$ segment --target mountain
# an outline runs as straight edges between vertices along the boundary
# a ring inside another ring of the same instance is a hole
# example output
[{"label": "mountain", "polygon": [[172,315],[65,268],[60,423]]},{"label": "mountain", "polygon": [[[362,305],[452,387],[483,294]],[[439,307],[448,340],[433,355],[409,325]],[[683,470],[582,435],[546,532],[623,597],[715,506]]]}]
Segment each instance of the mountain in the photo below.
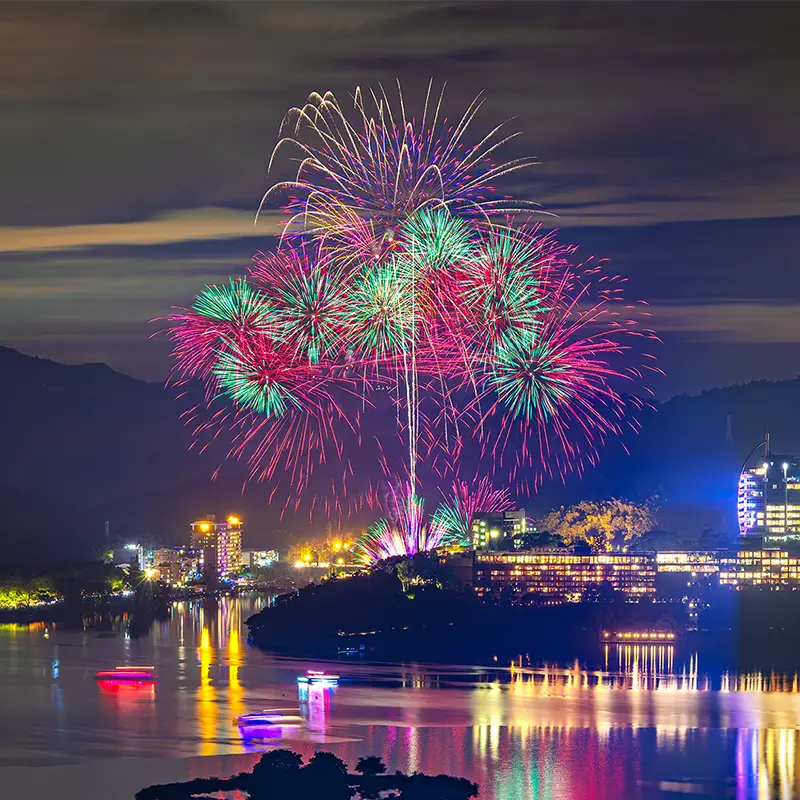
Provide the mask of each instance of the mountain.
[{"label": "mountain", "polygon": [[[190,449],[191,434],[178,416],[187,405],[161,385],[134,380],[102,364],[68,366],[0,347],[0,380],[5,390],[0,395],[0,501],[4,508],[2,527],[4,540],[14,540],[13,531],[27,531],[16,543],[24,549],[26,538],[39,544],[62,537],[88,544],[102,543],[106,520],[114,537],[146,537],[178,542],[184,536],[188,519],[199,514],[235,511],[247,518],[254,544],[272,542],[293,533],[304,534],[309,530],[308,512],[279,521],[279,506],[270,505],[267,487],[252,483],[243,491],[245,472],[239,464],[228,465],[214,481],[211,477],[225,453],[222,445],[202,455]],[[596,469],[564,485],[546,485],[527,503],[535,512],[584,497],[624,496],[640,498],[658,495],[668,527],[734,527],[736,481],[745,455],[770,431],[775,452],[800,452],[800,379],[780,382],[763,381],[711,390],[696,396],[680,396],[660,404],[643,416],[641,434],[620,445],[610,446]]]}]

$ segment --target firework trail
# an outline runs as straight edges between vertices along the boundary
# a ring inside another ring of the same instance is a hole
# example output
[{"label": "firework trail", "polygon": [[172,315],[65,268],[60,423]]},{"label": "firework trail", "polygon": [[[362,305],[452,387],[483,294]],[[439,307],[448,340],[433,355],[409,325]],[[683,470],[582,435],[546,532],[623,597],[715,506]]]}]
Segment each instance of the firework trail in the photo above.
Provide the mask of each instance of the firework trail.
[{"label": "firework trail", "polygon": [[413,494],[411,483],[405,483],[398,489],[389,484],[390,508],[390,518],[377,520],[356,543],[355,552],[358,559],[362,564],[371,565],[388,558],[396,556],[411,556],[456,542],[451,533],[436,515],[429,522],[425,521],[423,500]]},{"label": "firework trail", "polygon": [[452,488],[452,495],[435,511],[434,520],[447,531],[449,538],[461,545],[470,545],[472,537],[470,526],[476,514],[509,511],[515,506],[507,489],[495,489],[489,478],[485,477],[470,485],[465,481],[456,481]]},{"label": "firework trail", "polygon": [[[169,319],[177,384],[201,380],[211,414],[197,406],[188,416],[202,440],[232,435],[229,457],[246,460],[252,478],[287,487],[287,506],[310,494],[313,509],[319,500],[326,513],[341,512],[350,482],[379,463],[388,479],[403,475],[402,501],[395,491],[390,521],[374,531],[375,553],[405,548],[408,553],[461,536],[477,505],[507,502],[486,483],[456,484],[454,498],[426,525],[417,506],[420,481],[457,478],[463,454],[475,453],[481,473],[529,489],[549,475],[564,475],[596,462],[602,443],[635,426],[638,400],[632,393],[644,387],[644,372],[655,369],[642,348],[656,337],[646,326],[646,309],[623,298],[622,279],[607,272],[603,264],[573,264],[573,251],[530,220],[532,204],[498,193],[495,182],[536,162],[531,158],[493,160],[515,135],[498,126],[475,143],[468,136],[482,102],[479,97],[456,123],[449,123],[430,87],[420,117],[410,118],[401,93],[394,107],[384,91],[356,91],[349,112],[330,94],[312,95],[307,104],[288,113],[270,163],[271,170],[288,148],[302,155],[294,179],[276,183],[266,193],[261,205],[280,201],[288,221],[276,249],[256,255],[246,277],[204,290],[190,309],[177,309]],[[369,451],[373,466],[353,460]]]}]

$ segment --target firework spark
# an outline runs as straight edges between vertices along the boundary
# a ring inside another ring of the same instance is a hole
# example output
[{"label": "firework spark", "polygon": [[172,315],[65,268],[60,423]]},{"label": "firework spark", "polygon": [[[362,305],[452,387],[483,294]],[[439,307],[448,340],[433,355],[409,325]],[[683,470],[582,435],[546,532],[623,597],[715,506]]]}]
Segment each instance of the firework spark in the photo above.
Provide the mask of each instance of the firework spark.
[{"label": "firework spark", "polygon": [[[473,144],[468,135],[482,101],[475,101],[455,125],[448,123],[430,89],[420,117],[408,117],[402,93],[393,109],[385,92],[355,92],[352,112],[345,112],[333,95],[312,95],[305,107],[290,110],[269,168],[287,147],[299,149],[303,157],[294,179],[272,185],[263,202],[283,196],[288,224],[275,251],[257,254],[246,278],[204,290],[190,309],[177,309],[170,319],[176,383],[200,378],[213,413],[210,421],[192,413],[199,435],[217,436],[226,429],[234,433],[230,456],[246,459],[252,478],[286,483],[296,505],[306,490],[326,495],[325,509],[339,508],[344,487],[358,472],[352,457],[370,448],[385,474],[405,474],[409,485],[401,501],[394,499],[391,520],[373,531],[374,552],[416,552],[463,535],[477,504],[502,505],[507,499],[481,480],[470,493],[459,483],[454,497],[430,523],[424,524],[418,498],[418,465],[439,479],[458,479],[460,456],[471,451],[484,474],[515,483],[518,490],[596,462],[601,445],[635,423],[636,395],[649,364],[641,346],[656,337],[644,325],[645,309],[624,299],[620,280],[599,264],[573,265],[572,250],[516,214],[532,205],[497,192],[496,181],[536,162],[529,158],[496,162],[492,159],[509,140],[501,125]],[[325,477],[328,489],[310,488],[319,469],[341,471],[342,480]],[[389,468],[390,453],[399,440],[407,454]],[[368,426],[372,408],[385,416]],[[391,408],[397,424],[385,425]]]},{"label": "firework spark", "polygon": [[453,484],[451,496],[439,507],[434,515],[434,519],[448,532],[448,536],[462,546],[468,546],[471,542],[472,536],[470,527],[475,516],[480,513],[504,512],[515,507],[508,489],[495,489],[489,478],[485,477],[472,484],[462,481],[457,481]]},{"label": "firework spark", "polygon": [[430,551],[454,541],[450,532],[436,516],[427,523],[424,516],[424,501],[414,494],[410,483],[405,483],[399,490],[390,484],[390,519],[379,519],[356,544],[356,554],[361,564],[370,565],[394,556],[410,556]]}]

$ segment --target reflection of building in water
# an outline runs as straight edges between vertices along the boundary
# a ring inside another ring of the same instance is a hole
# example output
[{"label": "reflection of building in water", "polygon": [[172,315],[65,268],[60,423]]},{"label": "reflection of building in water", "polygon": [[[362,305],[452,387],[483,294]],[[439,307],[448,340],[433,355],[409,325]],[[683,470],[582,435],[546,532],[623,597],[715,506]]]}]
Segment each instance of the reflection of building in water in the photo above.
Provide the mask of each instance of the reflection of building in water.
[{"label": "reflection of building in water", "polygon": [[655,592],[655,557],[653,553],[621,554],[610,553],[582,555],[556,550],[540,550],[525,552],[480,552],[475,555],[474,580],[476,593],[481,596],[497,594],[506,591],[519,595],[539,595],[546,602],[580,601],[587,590],[596,590],[604,583],[631,598],[651,597]]},{"label": "reflection of building in water", "polygon": [[737,731],[736,752],[736,794],[737,800],[748,798],[779,798],[789,800],[798,796],[800,792],[800,783],[798,777],[797,753],[800,748],[800,730],[785,728],[741,729]]}]

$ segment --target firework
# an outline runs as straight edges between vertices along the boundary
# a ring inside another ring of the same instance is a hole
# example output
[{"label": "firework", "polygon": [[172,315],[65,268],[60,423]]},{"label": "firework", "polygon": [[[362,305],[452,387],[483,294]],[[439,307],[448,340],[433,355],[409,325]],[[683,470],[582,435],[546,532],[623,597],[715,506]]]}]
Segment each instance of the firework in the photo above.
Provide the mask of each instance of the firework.
[{"label": "firework", "polygon": [[289,346],[294,356],[314,364],[336,352],[346,306],[348,284],[345,276],[326,262],[325,254],[319,248],[300,246],[292,248],[284,247],[273,253],[256,255],[251,272],[253,281],[259,285],[266,299],[275,336]]},{"label": "firework", "polygon": [[[270,161],[270,170],[280,151],[288,147],[303,154],[294,180],[276,183],[265,193],[261,208],[274,196],[289,195],[284,207],[292,222],[300,220],[306,228],[339,243],[363,242],[366,229],[372,238],[368,249],[377,256],[391,248],[403,223],[422,209],[441,206],[462,217],[484,219],[529,208],[534,204],[498,195],[493,188],[498,179],[538,163],[531,157],[494,162],[494,154],[519,135],[501,124],[474,145],[467,144],[468,130],[484,101],[479,95],[454,126],[441,113],[443,91],[434,99],[430,84],[419,122],[407,117],[405,100],[399,86],[396,109],[382,87],[379,92],[355,90],[351,120],[332,94],[312,94],[304,107],[289,110],[281,127],[281,136]],[[363,219],[371,221],[367,229],[357,221]]]},{"label": "firework", "polygon": [[438,508],[434,516],[439,525],[447,531],[450,538],[463,546],[468,546],[472,539],[470,527],[476,514],[508,511],[514,507],[508,489],[495,489],[489,478],[483,478],[472,484],[462,481],[457,481],[453,484],[451,497]]},{"label": "firework", "polygon": [[176,372],[186,378],[197,377],[209,379],[225,341],[244,342],[250,336],[260,336],[270,328],[268,309],[264,297],[244,279],[232,279],[227,285],[207,287],[197,298],[191,309],[179,309],[171,316],[172,326],[169,333],[174,345],[173,356],[176,360]]},{"label": "firework", "polygon": [[394,110],[384,92],[355,94],[352,112],[345,112],[333,95],[317,95],[287,116],[269,168],[286,147],[299,148],[303,157],[294,179],[271,186],[263,203],[282,196],[288,224],[275,250],[256,255],[246,278],[206,289],[190,309],[177,309],[170,321],[177,383],[200,378],[213,411],[209,421],[199,408],[190,415],[200,436],[234,435],[229,456],[246,460],[252,478],[285,483],[296,504],[310,491],[312,508],[323,495],[326,510],[338,508],[348,482],[369,469],[361,456],[368,451],[386,475],[405,474],[406,487],[390,501],[390,516],[371,530],[364,553],[412,553],[467,536],[472,515],[507,504],[508,495],[492,489],[487,477],[472,487],[456,482],[453,496],[428,523],[423,520],[418,466],[425,471],[423,482],[458,479],[461,460],[477,461],[480,472],[524,488],[595,462],[603,442],[636,425],[634,410],[644,403],[628,392],[641,387],[647,363],[640,346],[655,337],[642,323],[645,309],[624,299],[621,279],[607,273],[603,264],[573,265],[571,250],[518,214],[532,204],[501,195],[494,187],[498,179],[534,163],[530,158],[493,162],[494,156],[509,139],[501,125],[475,144],[468,142],[469,128],[483,101],[476,100],[456,124],[448,123],[430,89],[419,118],[408,117],[402,93]]},{"label": "firework", "polygon": [[390,519],[379,519],[356,544],[355,552],[360,562],[366,565],[370,565],[394,556],[410,556],[429,551],[453,542],[453,536],[437,517],[425,522],[423,500],[414,494],[410,483],[405,483],[399,491],[390,484]]}]

